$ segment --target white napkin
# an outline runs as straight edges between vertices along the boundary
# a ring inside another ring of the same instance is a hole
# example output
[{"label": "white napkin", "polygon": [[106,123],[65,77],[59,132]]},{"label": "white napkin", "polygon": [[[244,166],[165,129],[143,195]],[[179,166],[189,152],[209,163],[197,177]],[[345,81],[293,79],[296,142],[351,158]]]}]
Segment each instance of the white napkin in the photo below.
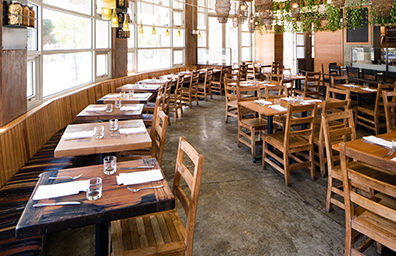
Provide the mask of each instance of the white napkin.
[{"label": "white napkin", "polygon": [[116,175],[117,182],[120,186],[121,184],[128,185],[132,185],[150,182],[155,181],[163,180],[163,176],[160,170],[159,169],[155,169],[153,170],[143,171],[127,173],[120,173],[117,177]]},{"label": "white napkin", "polygon": [[141,109],[141,106],[122,106],[120,109],[120,111],[137,111]]},{"label": "white napkin", "polygon": [[71,132],[65,133],[63,136],[64,139],[67,140],[77,139],[88,138],[93,137],[93,130],[88,130],[90,131],[85,131]]},{"label": "white napkin", "polygon": [[131,128],[120,128],[119,131],[120,134],[128,135],[129,134],[136,134],[148,132],[147,131],[145,127],[133,127]]},{"label": "white napkin", "polygon": [[392,161],[396,161],[396,157],[395,157],[390,160]]},{"label": "white napkin", "polygon": [[102,98],[116,98],[120,97],[120,94],[109,94],[111,95],[106,95]]},{"label": "white napkin", "polygon": [[104,105],[99,106],[93,105],[89,106],[86,108],[86,111],[105,111],[107,107]]},{"label": "white napkin", "polygon": [[375,92],[378,90],[376,89],[375,89],[363,87],[362,90],[363,90],[371,92]]},{"label": "white napkin", "polygon": [[309,100],[305,100],[300,104],[303,105],[308,105],[316,102],[320,102],[318,103],[323,102],[321,100],[317,99],[311,99]]},{"label": "white napkin", "polygon": [[[287,97],[283,97],[280,99],[286,101],[290,102],[294,99]],[[296,100],[295,98],[294,100]]]},{"label": "white napkin", "polygon": [[79,181],[67,182],[57,184],[45,185],[39,185],[33,197],[33,200],[38,200],[54,198],[71,195],[79,194],[79,192],[83,191],[87,191],[89,183],[89,180],[83,180]]},{"label": "white napkin", "polygon": [[259,104],[262,105],[271,105],[272,103],[272,102],[261,99],[257,100],[254,100],[254,102]]},{"label": "white napkin", "polygon": [[287,111],[287,108],[286,108],[282,106],[277,104],[278,105],[270,105],[269,107],[278,111]]},{"label": "white napkin", "polygon": [[138,98],[146,98],[147,96],[147,94],[145,93],[135,93],[134,92],[133,97]]},{"label": "white napkin", "polygon": [[366,140],[365,141],[373,143],[378,145],[381,146],[391,149],[392,147],[392,142],[386,140],[373,136],[366,136],[362,138],[364,139],[362,140]]},{"label": "white napkin", "polygon": [[343,86],[350,87],[351,88],[355,88],[360,87],[358,85],[348,84],[343,84]]}]

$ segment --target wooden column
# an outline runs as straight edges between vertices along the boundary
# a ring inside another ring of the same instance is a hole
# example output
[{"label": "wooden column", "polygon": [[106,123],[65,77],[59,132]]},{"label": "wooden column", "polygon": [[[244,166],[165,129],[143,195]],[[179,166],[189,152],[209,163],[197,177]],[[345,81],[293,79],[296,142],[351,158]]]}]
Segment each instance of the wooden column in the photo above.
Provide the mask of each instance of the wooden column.
[{"label": "wooden column", "polygon": [[112,78],[117,78],[125,76],[127,76],[128,72],[127,66],[128,60],[127,62],[128,51],[127,38],[117,38],[116,33],[116,29],[112,27],[112,38],[111,42],[112,42],[111,46],[112,58]]},{"label": "wooden column", "polygon": [[283,65],[283,33],[279,33],[281,34],[275,34],[274,41],[274,61],[279,62],[281,68]]},{"label": "wooden column", "polygon": [[[197,63],[197,45],[198,47],[197,35],[192,35],[193,28],[197,29],[197,8],[186,4],[185,7],[185,60],[186,66],[190,66],[198,64]],[[194,4],[195,5],[197,4],[197,0],[186,0],[186,3]]]},{"label": "wooden column", "polygon": [[[4,125],[23,114],[27,112],[27,100],[26,96],[27,92],[27,37],[26,28],[15,28],[3,27],[3,0],[0,5],[0,24],[1,28],[0,37],[1,46],[0,57],[0,63],[1,67],[0,72],[0,127]],[[26,2],[21,1],[26,5]]]}]

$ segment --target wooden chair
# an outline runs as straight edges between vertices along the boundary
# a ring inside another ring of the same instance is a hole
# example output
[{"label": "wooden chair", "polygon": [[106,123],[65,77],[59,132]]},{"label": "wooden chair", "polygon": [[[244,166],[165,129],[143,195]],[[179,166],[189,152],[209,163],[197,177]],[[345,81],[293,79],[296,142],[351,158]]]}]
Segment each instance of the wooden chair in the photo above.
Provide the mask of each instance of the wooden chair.
[{"label": "wooden chair", "polygon": [[247,71],[246,78],[248,80],[255,80],[256,78],[256,72],[253,61],[247,61],[246,63],[247,67]]},{"label": "wooden chair", "polygon": [[169,115],[169,111],[170,105],[171,95],[172,81],[167,81],[164,87],[163,88],[162,92],[162,96],[161,109],[167,114],[165,115]]},{"label": "wooden chair", "polygon": [[212,92],[217,93],[220,95],[222,95],[224,93],[223,80],[224,73],[224,69],[222,66],[220,69],[219,79],[218,80],[213,77],[211,84],[211,86]]},{"label": "wooden chair", "polygon": [[331,76],[330,80],[331,80],[330,86],[333,87],[335,86],[333,85],[340,84],[349,84],[349,80],[348,76],[344,75],[345,76]]},{"label": "wooden chair", "polygon": [[[265,168],[267,163],[284,175],[286,185],[290,185],[290,171],[308,167],[313,180],[315,176],[313,148],[313,129],[316,112],[316,104],[305,105],[301,106],[295,106],[289,103],[288,106],[285,131],[279,133],[266,135],[263,139],[263,154],[262,158],[263,168]],[[305,117],[299,117],[308,112],[312,114]],[[290,163],[290,159],[294,160],[296,163]],[[278,165],[279,162],[283,167],[283,168]]]},{"label": "wooden chair", "polygon": [[382,95],[383,90],[392,90],[396,88],[396,84],[378,84],[376,96],[374,106],[358,106],[355,108],[356,118],[356,125],[360,125],[369,129],[375,132],[375,134],[379,134],[381,128],[386,128],[385,115],[385,110],[383,106]]},{"label": "wooden chair", "polygon": [[[178,153],[177,154],[174,182],[172,188],[175,199],[179,200],[186,214],[186,226],[184,226],[176,207],[174,210],[141,216],[133,218],[124,219],[111,222],[111,246],[114,256],[123,255],[176,255],[191,256],[193,251],[194,230],[195,226],[198,201],[202,174],[202,170],[204,157],[200,154],[186,141],[182,136],[179,141]],[[194,166],[193,172],[190,171],[183,162],[186,154],[190,158]],[[180,183],[182,177],[190,190],[190,199],[183,190]]]},{"label": "wooden chair", "polygon": [[319,93],[321,78],[321,73],[319,72],[306,72],[304,86],[303,90],[294,90],[295,94],[302,95],[305,97],[308,97],[319,98]]},{"label": "wooden chair", "polygon": [[349,100],[350,98],[350,90],[348,89],[341,89],[335,88],[329,87],[331,88],[327,88],[326,93],[325,99],[328,100],[334,99]]},{"label": "wooden chair", "polygon": [[232,74],[228,74],[224,77],[225,97],[226,104],[225,117],[225,122],[228,122],[228,118],[231,117],[238,118],[238,114],[237,105],[238,107],[237,98],[237,89],[239,86],[239,80],[233,78]]},{"label": "wooden chair", "polygon": [[182,102],[185,104],[189,105],[190,108],[192,108],[192,102],[195,101],[197,106],[199,105],[198,101],[198,97],[197,92],[198,94],[199,73],[198,73],[195,71],[194,70],[191,74],[190,80],[189,87],[183,87],[182,90]]},{"label": "wooden chair", "polygon": [[170,95],[170,100],[169,111],[170,113],[174,112],[175,114],[175,118],[178,118],[178,110],[180,110],[180,117],[183,113],[182,98],[182,90],[184,82],[184,74],[180,74],[178,77],[175,90],[173,94]]},{"label": "wooden chair", "polygon": [[[256,146],[261,143],[261,133],[267,129],[267,122],[259,116],[260,117],[256,117],[256,112],[250,110],[238,104],[237,108],[238,114],[238,140],[237,145],[240,146],[240,143],[244,144],[250,148],[252,156],[255,157],[256,155]],[[254,95],[260,95],[259,87],[255,86],[237,86],[237,99],[238,103],[245,101],[253,101],[259,99],[259,96]],[[245,95],[248,94],[249,96]]]},{"label": "wooden chair", "polygon": [[210,96],[211,100],[213,98],[212,89],[211,85],[213,76],[213,69],[209,69],[209,67],[205,73],[204,80],[204,82],[203,83],[199,83],[198,86],[198,98],[201,99],[207,100],[207,96]]},{"label": "wooden chair", "polygon": [[[394,172],[395,168],[394,162],[383,160],[381,161],[374,157],[364,153],[353,150],[342,143],[340,147],[341,166],[345,196],[345,255],[361,255],[370,246],[370,242],[374,241],[387,247],[396,252],[396,186],[388,182],[375,179],[356,170],[354,166],[356,162],[367,165],[385,172]],[[354,183],[365,184],[369,190],[377,192],[373,198],[367,198],[354,191]],[[356,248],[354,248],[355,241],[353,231],[357,232],[368,237],[368,240],[364,241]],[[355,162],[348,162],[348,158],[353,158]]]},{"label": "wooden chair", "polygon": [[385,112],[386,122],[387,133],[396,131],[396,90],[391,92],[385,91],[384,90],[382,94],[383,98]]}]

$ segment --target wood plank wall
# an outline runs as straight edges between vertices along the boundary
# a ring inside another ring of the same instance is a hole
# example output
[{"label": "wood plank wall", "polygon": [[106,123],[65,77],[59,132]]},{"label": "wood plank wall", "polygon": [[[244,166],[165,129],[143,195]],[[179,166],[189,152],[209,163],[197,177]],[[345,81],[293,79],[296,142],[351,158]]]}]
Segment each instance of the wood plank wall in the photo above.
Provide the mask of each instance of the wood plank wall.
[{"label": "wood plank wall", "polygon": [[19,117],[5,126],[0,127],[0,187],[4,185],[25,163],[31,157],[58,131],[74,121],[77,114],[89,104],[94,103],[100,98],[106,94],[111,92],[115,92],[116,88],[128,83],[134,83],[143,79],[160,76],[165,74],[181,72],[187,68],[183,67],[181,68],[174,68],[153,72],[143,73],[95,83],[75,91],[50,100],[44,103]]},{"label": "wood plank wall", "polygon": [[266,33],[262,34],[255,32],[255,44],[254,48],[255,54],[255,61],[261,63],[266,64],[270,64],[274,61],[278,61],[283,66],[283,34]]},{"label": "wood plank wall", "polygon": [[343,32],[341,29],[340,31],[330,32],[326,31],[322,32],[316,32],[314,36],[314,49],[315,53],[314,58],[314,71],[322,71],[321,66],[323,64],[325,69],[325,73],[328,73],[328,64],[335,61],[339,65],[343,65],[344,61],[344,47]]},{"label": "wood plank wall", "polygon": [[[197,29],[197,8],[189,5],[185,5],[185,46],[186,44],[185,51],[185,65],[188,66],[192,66],[197,64],[197,52],[198,40],[197,35],[193,35],[192,32],[193,28]],[[197,0],[186,0],[186,3],[194,4],[195,5],[197,4]]]},{"label": "wood plank wall", "polygon": [[127,59],[128,55],[128,51],[127,38],[117,38],[116,33],[117,32],[116,28],[112,28],[112,38],[111,36],[112,42],[111,48],[112,50],[112,78],[118,78],[122,77],[127,76],[128,72],[127,65],[128,61]]}]

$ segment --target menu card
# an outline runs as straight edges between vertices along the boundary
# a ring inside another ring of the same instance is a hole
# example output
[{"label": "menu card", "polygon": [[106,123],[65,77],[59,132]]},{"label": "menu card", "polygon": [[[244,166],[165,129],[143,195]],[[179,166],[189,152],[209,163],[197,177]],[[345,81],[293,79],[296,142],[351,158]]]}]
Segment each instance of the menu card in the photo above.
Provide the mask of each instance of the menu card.
[{"label": "menu card", "polygon": [[159,169],[153,169],[153,170],[124,173],[120,173],[117,177],[116,175],[117,183],[120,185],[132,185],[146,183],[156,181],[163,180],[163,176],[161,170]]},{"label": "menu card", "polygon": [[83,192],[87,191],[89,183],[89,180],[83,180],[79,181],[67,182],[57,184],[45,185],[39,185],[33,197],[33,200],[38,200],[55,198],[65,196],[79,194],[79,192]]}]

